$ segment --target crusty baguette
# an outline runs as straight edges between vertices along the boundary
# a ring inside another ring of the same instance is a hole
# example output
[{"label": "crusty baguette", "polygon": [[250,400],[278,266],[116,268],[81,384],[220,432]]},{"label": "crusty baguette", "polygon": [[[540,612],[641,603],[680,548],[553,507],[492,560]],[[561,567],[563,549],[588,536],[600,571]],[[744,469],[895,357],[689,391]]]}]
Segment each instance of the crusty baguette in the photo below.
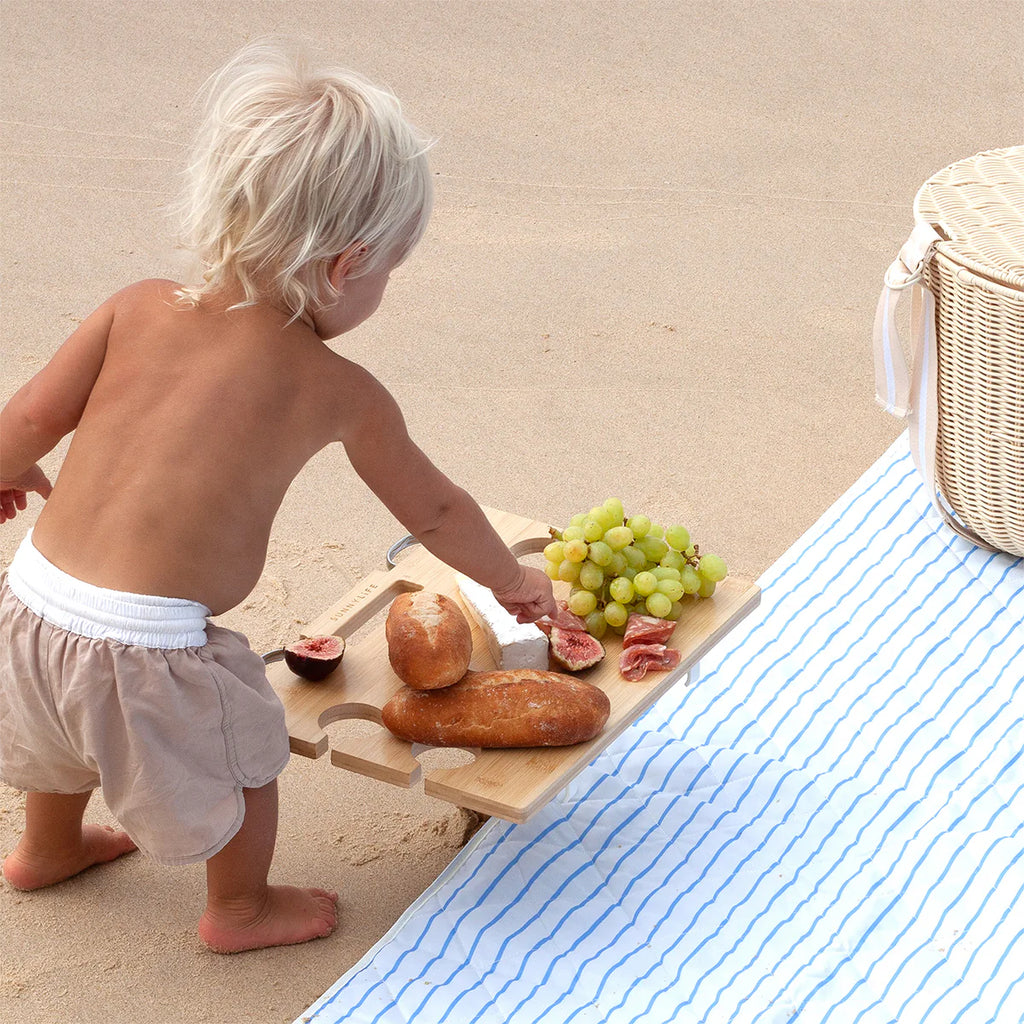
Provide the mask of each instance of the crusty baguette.
[{"label": "crusty baguette", "polygon": [[450,686],[463,677],[468,669],[472,653],[472,635],[468,621],[457,603],[446,595],[423,591],[399,594],[392,603],[387,617],[385,630],[390,662],[395,672],[403,682],[416,689],[432,689]]},{"label": "crusty baguette", "polygon": [[531,669],[468,672],[459,682],[442,690],[424,693],[402,687],[381,709],[384,727],[401,739],[430,745],[499,748],[570,745],[594,738],[604,727],[611,711],[608,696],[595,685],[561,673]]}]

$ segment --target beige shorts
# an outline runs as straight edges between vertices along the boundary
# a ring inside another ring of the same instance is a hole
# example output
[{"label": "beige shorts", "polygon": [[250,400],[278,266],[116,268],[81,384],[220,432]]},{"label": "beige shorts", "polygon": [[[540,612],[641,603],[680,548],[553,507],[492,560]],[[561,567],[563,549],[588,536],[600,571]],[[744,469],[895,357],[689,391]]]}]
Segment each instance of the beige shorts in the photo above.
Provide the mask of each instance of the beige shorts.
[{"label": "beige shorts", "polygon": [[244,816],[243,788],[261,787],[276,778],[288,761],[289,745],[283,707],[267,681],[264,664],[242,634],[206,622],[208,609],[193,602],[111,591],[78,581],[50,564],[32,545],[28,536],[0,582],[0,778],[15,789],[77,794],[101,787],[106,804],[138,846],[161,864],[183,864],[206,859],[221,849],[238,831]]}]

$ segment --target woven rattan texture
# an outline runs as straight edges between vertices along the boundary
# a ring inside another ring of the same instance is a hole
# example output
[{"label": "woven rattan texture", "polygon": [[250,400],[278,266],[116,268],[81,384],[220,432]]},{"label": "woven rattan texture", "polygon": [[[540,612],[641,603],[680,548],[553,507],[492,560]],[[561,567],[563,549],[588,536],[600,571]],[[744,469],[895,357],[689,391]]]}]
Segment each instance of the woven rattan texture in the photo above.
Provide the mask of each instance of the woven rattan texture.
[{"label": "woven rattan texture", "polygon": [[991,278],[1009,287],[1024,290],[1024,146],[988,151],[951,165],[931,177],[919,191],[915,203],[915,218],[939,227],[949,238],[949,242],[940,244],[940,249],[978,275]]},{"label": "woven rattan texture", "polygon": [[935,175],[920,190],[915,206],[918,217],[940,225],[951,239],[939,244],[923,275],[935,297],[938,353],[937,476],[942,495],[959,518],[994,548],[1019,556],[1024,555],[1024,147],[978,154]]}]

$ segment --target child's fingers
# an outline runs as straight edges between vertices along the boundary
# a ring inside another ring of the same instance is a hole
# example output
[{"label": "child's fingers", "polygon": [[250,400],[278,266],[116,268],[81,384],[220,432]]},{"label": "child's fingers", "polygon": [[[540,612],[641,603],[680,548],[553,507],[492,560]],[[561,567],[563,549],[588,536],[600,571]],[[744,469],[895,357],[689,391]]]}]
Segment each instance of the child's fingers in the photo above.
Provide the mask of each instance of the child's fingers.
[{"label": "child's fingers", "polygon": [[4,522],[15,517],[16,513],[16,503],[14,499],[13,492],[9,491],[0,492],[0,523]]}]

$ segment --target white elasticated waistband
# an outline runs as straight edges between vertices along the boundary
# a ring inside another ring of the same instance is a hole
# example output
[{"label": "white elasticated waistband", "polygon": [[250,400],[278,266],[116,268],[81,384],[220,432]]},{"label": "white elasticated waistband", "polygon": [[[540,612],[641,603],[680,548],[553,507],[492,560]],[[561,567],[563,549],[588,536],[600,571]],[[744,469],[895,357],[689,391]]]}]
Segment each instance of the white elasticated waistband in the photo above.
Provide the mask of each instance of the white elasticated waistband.
[{"label": "white elasticated waistband", "polygon": [[7,571],[7,583],[15,596],[38,616],[55,626],[85,637],[118,641],[125,644],[164,649],[205,646],[207,640],[206,627],[210,610],[201,604],[185,599],[141,595],[102,588],[74,578],[48,561],[33,545],[30,532],[19,547]]}]

